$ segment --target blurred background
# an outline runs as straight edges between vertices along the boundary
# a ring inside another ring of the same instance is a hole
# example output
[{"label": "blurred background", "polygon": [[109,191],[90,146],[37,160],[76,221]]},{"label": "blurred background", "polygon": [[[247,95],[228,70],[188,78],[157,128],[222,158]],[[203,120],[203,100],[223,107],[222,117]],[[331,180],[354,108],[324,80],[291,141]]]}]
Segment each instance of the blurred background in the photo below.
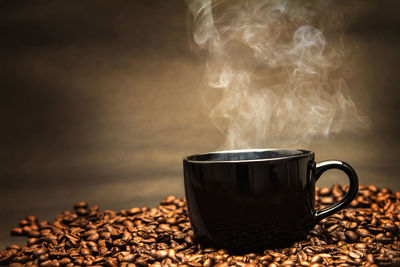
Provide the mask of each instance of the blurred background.
[{"label": "blurred background", "polygon": [[[25,216],[32,214],[51,221],[61,211],[72,208],[74,202],[84,200],[103,209],[119,210],[137,206],[154,206],[170,193],[183,197],[182,158],[186,155],[216,150],[222,145],[225,137],[214,127],[200,98],[200,91],[204,84],[204,60],[189,49],[191,37],[187,28],[188,14],[184,1],[138,0],[134,1],[0,1],[0,27],[1,31],[0,52],[0,160],[0,249],[11,243],[22,243],[23,238],[10,237],[10,230]],[[400,97],[400,1],[376,1],[334,1],[332,5],[343,10],[345,15],[345,35],[348,46],[354,49],[348,62],[348,85],[354,100],[361,112],[369,117],[372,123],[371,129],[364,133],[343,134],[331,138],[328,142],[310,145],[304,148],[315,151],[317,160],[340,159],[348,162],[358,171],[360,184],[374,184],[400,191],[399,171]],[[318,186],[328,186],[335,183],[348,183],[340,173],[330,172],[318,182]]]}]

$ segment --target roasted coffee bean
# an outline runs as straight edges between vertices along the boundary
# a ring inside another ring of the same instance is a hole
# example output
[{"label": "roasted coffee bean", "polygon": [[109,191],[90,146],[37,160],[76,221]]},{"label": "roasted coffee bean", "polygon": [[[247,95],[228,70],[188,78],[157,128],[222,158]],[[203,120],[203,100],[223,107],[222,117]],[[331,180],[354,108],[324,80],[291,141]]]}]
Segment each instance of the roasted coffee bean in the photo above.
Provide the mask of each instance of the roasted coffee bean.
[{"label": "roasted coffee bean", "polygon": [[323,197],[320,199],[320,203],[324,205],[328,205],[334,203],[334,198],[332,197]]},{"label": "roasted coffee bean", "polygon": [[337,231],[336,234],[336,238],[340,241],[345,241],[347,238],[345,232],[339,231]]},{"label": "roasted coffee bean", "polygon": [[212,258],[206,258],[208,259],[204,260],[203,265],[205,267],[212,267],[213,266],[213,262]]},{"label": "roasted coffee bean", "polygon": [[354,222],[348,221],[342,221],[341,225],[347,229],[352,230],[356,229],[358,225],[357,224],[357,223],[353,221]]},{"label": "roasted coffee bean", "polygon": [[9,251],[1,251],[0,254],[0,264],[4,265],[10,262],[14,257],[13,253]]},{"label": "roasted coffee bean", "polygon": [[328,187],[323,187],[325,188],[321,188],[318,190],[318,194],[321,196],[326,196],[331,194],[332,192],[332,188]]},{"label": "roasted coffee bean", "polygon": [[336,230],[338,230],[336,229],[340,226],[338,224],[334,224],[327,229],[326,230],[328,233],[333,232]]},{"label": "roasted coffee bean", "polygon": [[36,257],[38,257],[47,253],[47,250],[43,248],[38,248],[34,250],[33,255]]},{"label": "roasted coffee bean", "polygon": [[58,261],[54,260],[48,260],[43,262],[42,263],[41,261],[40,266],[47,267],[56,267],[60,266],[60,263]]},{"label": "roasted coffee bean", "polygon": [[391,243],[393,240],[393,238],[389,237],[388,238],[385,234],[381,233],[379,234],[375,236],[377,237],[375,237],[378,242],[385,244]]},{"label": "roasted coffee bean", "polygon": [[355,250],[350,250],[348,255],[352,258],[355,259],[359,259],[364,257],[364,255],[361,251]]},{"label": "roasted coffee bean", "polygon": [[127,209],[127,214],[131,216],[134,215],[141,213],[143,211],[139,208],[136,207],[132,208],[128,210]]},{"label": "roasted coffee bean", "polygon": [[383,229],[386,231],[388,231],[394,234],[397,234],[399,231],[399,227],[394,223],[388,222],[383,225]]},{"label": "roasted coffee bean", "polygon": [[88,236],[86,240],[91,241],[97,241],[99,239],[99,235],[96,231],[96,233],[92,233],[92,234]]},{"label": "roasted coffee bean", "polygon": [[366,229],[360,228],[356,230],[356,232],[358,235],[362,237],[370,235],[370,232]]},{"label": "roasted coffee bean", "polygon": [[11,234],[14,235],[18,236],[23,235],[24,235],[23,229],[18,227],[15,228],[14,227],[11,231]]},{"label": "roasted coffee bean", "polygon": [[[350,207],[320,221],[305,239],[294,243],[290,248],[268,249],[261,253],[232,254],[227,250],[208,247],[197,243],[189,221],[185,201],[172,196],[167,197],[156,208],[136,207],[118,212],[107,210],[101,212],[97,206],[89,207],[86,202],[75,203],[74,208],[75,212],[66,211],[59,215],[54,222],[40,221],[35,216],[29,216],[19,222],[19,227],[12,229],[12,235],[22,235],[30,237],[24,246],[12,245],[7,246],[5,251],[0,251],[0,265],[21,266],[142,266],[270,266],[351,266],[355,265],[368,266],[388,265],[395,266],[400,265],[400,242],[399,238],[400,214],[399,192],[394,193],[388,189],[380,189],[375,186],[360,187],[359,195]],[[341,199],[349,187],[335,186],[316,190],[317,206],[331,204]]]},{"label": "roasted coffee bean", "polygon": [[322,263],[323,259],[320,255],[316,255],[311,258],[311,263]]},{"label": "roasted coffee bean", "polygon": [[66,265],[72,262],[71,261],[69,258],[65,257],[66,258],[63,258],[58,262],[62,265]]},{"label": "roasted coffee bean", "polygon": [[134,261],[136,257],[135,255],[131,254],[128,254],[124,255],[120,255],[123,257],[118,257],[119,262],[126,262],[130,263],[134,262]]},{"label": "roasted coffee bean", "polygon": [[166,250],[159,250],[154,253],[154,257],[158,260],[162,260],[169,255],[168,251]]},{"label": "roasted coffee bean", "polygon": [[11,244],[11,245],[6,246],[6,250],[17,250],[17,251],[21,250],[21,247],[19,245],[15,244]]},{"label": "roasted coffee bean", "polygon": [[145,258],[140,258],[136,260],[135,263],[137,266],[147,266],[148,264]]},{"label": "roasted coffee bean", "polygon": [[358,238],[358,234],[353,231],[349,230],[350,231],[346,231],[345,234],[346,237],[349,242],[357,242],[359,237]]},{"label": "roasted coffee bean", "polygon": [[76,214],[78,214],[80,216],[84,216],[88,214],[90,212],[86,209],[82,208],[78,208],[77,210],[76,208]]},{"label": "roasted coffee bean", "polygon": [[76,202],[74,205],[74,209],[76,210],[81,208],[86,209],[88,208],[88,203],[83,201],[79,201],[81,202]]}]

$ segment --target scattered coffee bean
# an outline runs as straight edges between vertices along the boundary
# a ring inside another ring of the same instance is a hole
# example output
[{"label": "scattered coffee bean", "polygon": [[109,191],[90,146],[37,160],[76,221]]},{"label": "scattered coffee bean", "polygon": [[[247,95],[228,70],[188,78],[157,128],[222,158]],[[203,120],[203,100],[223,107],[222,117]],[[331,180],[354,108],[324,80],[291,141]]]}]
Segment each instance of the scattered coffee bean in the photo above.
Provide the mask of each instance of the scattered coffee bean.
[{"label": "scattered coffee bean", "polygon": [[345,234],[346,238],[351,242],[356,242],[358,241],[358,237],[357,233],[353,232],[355,231],[348,230],[350,231],[346,231]]},{"label": "scattered coffee bean", "polygon": [[83,209],[87,209],[88,207],[88,203],[83,201],[79,201],[81,202],[76,202],[74,205],[74,209],[77,210],[81,208]]},{"label": "scattered coffee bean", "polygon": [[[19,227],[13,228],[10,234],[28,236],[25,246],[9,245],[4,251],[0,251],[0,265],[19,266],[124,266],[128,267],[141,266],[270,266],[308,266],[312,267],[327,266],[400,266],[400,192],[393,192],[386,188],[380,189],[374,185],[369,186],[360,186],[358,196],[351,206],[319,222],[310,232],[306,239],[293,243],[290,248],[266,249],[263,253],[231,254],[226,250],[207,247],[197,242],[190,226],[185,200],[170,195],[155,208],[136,207],[118,212],[108,210],[100,211],[97,206],[90,206],[85,202],[77,202],[74,206],[75,213],[67,210],[58,216],[54,222],[40,221],[34,216],[29,216],[19,222]],[[316,189],[317,206],[330,205],[342,198],[348,188],[338,185],[327,188]]]},{"label": "scattered coffee bean", "polygon": [[14,235],[18,236],[23,235],[24,235],[23,230],[22,228],[16,227],[17,228],[13,228],[11,231],[11,234]]},{"label": "scattered coffee bean", "polygon": [[82,208],[78,208],[77,210],[76,208],[76,214],[80,216],[84,216],[88,214],[90,212],[86,209]]},{"label": "scattered coffee bean", "polygon": [[319,196],[326,196],[331,194],[332,192],[332,188],[328,187],[323,187],[325,188],[321,188],[318,190]]}]

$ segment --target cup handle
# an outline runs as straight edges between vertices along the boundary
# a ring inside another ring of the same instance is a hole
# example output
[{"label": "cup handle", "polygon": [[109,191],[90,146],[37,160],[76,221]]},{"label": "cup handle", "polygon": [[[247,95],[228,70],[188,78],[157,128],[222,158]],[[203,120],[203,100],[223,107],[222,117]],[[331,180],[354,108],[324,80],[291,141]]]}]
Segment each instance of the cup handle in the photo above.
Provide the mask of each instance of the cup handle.
[{"label": "cup handle", "polygon": [[331,160],[327,161],[323,161],[316,164],[316,170],[314,175],[315,183],[325,171],[332,169],[337,169],[341,170],[347,174],[349,181],[349,189],[345,196],[338,202],[330,206],[320,210],[315,211],[314,218],[317,222],[333,214],[342,209],[349,204],[354,199],[357,194],[358,190],[358,178],[356,173],[354,169],[350,165],[345,162],[336,160]]}]

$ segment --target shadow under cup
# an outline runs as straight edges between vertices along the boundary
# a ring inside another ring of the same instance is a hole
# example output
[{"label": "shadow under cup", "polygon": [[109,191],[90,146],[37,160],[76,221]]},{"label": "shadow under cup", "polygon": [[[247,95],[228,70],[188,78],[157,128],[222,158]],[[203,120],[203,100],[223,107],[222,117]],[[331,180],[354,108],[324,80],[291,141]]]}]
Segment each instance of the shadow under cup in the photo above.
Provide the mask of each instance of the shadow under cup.
[{"label": "shadow under cup", "polygon": [[[183,160],[184,172],[185,191],[191,224],[197,238],[201,242],[215,247],[238,251],[262,250],[268,248],[283,247],[295,241],[302,240],[318,221],[338,211],[350,203],[357,193],[358,181],[355,171],[345,162],[334,160],[315,163],[314,158],[314,153],[306,150],[278,150],[259,149],[255,150],[243,150],[215,152],[190,156]],[[314,208],[315,183],[323,172],[334,168],[339,169],[345,172],[349,178],[350,184],[348,192],[340,202],[317,212]]]}]

